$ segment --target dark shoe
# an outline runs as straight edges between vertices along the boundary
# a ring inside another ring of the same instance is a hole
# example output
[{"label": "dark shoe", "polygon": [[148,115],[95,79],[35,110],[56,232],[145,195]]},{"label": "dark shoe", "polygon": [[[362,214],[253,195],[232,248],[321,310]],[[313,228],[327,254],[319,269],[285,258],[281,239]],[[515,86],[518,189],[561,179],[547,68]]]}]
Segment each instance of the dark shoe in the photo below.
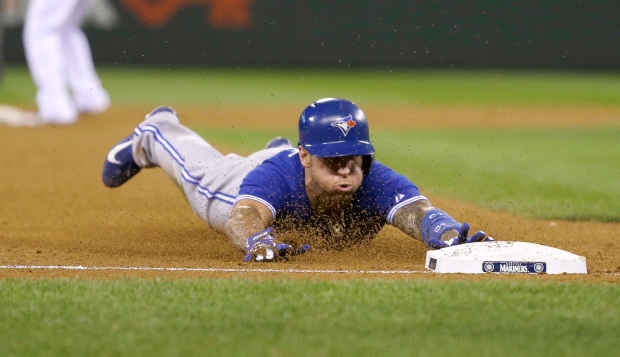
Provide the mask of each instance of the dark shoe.
[{"label": "dark shoe", "polygon": [[102,176],[104,185],[111,188],[118,187],[140,172],[141,167],[137,165],[133,159],[132,152],[132,134],[118,143],[109,151],[104,164]]}]

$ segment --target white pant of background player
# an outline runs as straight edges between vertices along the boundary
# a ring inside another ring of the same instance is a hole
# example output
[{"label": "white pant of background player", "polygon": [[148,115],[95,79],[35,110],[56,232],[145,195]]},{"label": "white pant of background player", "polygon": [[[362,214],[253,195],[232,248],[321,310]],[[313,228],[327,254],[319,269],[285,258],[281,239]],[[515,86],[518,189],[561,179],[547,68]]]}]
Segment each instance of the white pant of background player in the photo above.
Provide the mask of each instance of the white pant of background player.
[{"label": "white pant of background player", "polygon": [[37,88],[36,101],[39,116],[44,122],[56,124],[70,124],[76,121],[80,113],[97,113],[106,110],[109,105],[109,96],[102,86],[95,69],[88,41],[80,26],[82,20],[92,1],[88,0],[30,0],[24,23],[23,40],[27,62],[33,80]]},{"label": "white pant of background player", "polygon": [[285,149],[291,149],[291,146],[260,150],[246,157],[233,154],[224,155],[191,130],[180,124],[178,118],[170,112],[161,112],[149,117],[135,128],[132,144],[132,154],[135,162],[142,167],[159,166],[183,191],[194,212],[213,229],[221,232],[228,219],[241,184],[247,173],[267,159]]}]

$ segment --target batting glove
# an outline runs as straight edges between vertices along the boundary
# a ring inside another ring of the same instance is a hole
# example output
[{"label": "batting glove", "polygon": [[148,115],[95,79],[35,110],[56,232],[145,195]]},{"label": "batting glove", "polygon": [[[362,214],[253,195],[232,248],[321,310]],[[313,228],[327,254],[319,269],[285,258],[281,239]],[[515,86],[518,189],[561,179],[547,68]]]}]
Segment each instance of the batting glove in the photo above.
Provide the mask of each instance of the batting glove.
[{"label": "batting glove", "polygon": [[247,238],[246,247],[246,254],[243,261],[255,261],[260,262],[267,261],[275,261],[278,251],[272,233],[273,229],[270,227]]},{"label": "batting glove", "polygon": [[468,234],[471,226],[467,223],[463,223],[460,228],[458,236],[446,241],[441,240],[437,239],[430,239],[427,243],[428,247],[435,249],[439,249],[451,246],[470,243],[488,241],[493,241],[493,238],[488,236],[482,231],[478,231],[472,236],[468,238]]},{"label": "batting glove", "polygon": [[245,262],[253,261],[260,262],[267,262],[276,261],[284,259],[291,255],[302,254],[311,250],[310,245],[305,245],[295,250],[291,245],[284,243],[276,243],[273,236],[273,228],[270,227],[249,237],[246,243],[246,254],[243,260]]}]

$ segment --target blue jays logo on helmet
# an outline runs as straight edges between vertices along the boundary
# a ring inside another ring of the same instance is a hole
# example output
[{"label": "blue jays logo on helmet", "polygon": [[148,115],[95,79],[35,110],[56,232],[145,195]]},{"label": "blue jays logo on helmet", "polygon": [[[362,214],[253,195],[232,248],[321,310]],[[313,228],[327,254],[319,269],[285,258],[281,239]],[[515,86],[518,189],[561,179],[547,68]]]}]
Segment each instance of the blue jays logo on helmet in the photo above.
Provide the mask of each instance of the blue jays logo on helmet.
[{"label": "blue jays logo on helmet", "polygon": [[348,115],[347,117],[340,119],[338,119],[330,125],[333,127],[336,127],[340,129],[343,133],[346,136],[350,129],[354,127],[356,123],[353,119],[352,115]]},{"label": "blue jays logo on helmet", "polygon": [[307,150],[311,155],[319,157],[333,157],[355,155],[360,155],[364,156],[373,155],[375,150],[370,141],[368,123],[364,112],[356,105],[348,100],[336,98],[324,98],[309,105],[302,113],[299,120],[299,144]]}]

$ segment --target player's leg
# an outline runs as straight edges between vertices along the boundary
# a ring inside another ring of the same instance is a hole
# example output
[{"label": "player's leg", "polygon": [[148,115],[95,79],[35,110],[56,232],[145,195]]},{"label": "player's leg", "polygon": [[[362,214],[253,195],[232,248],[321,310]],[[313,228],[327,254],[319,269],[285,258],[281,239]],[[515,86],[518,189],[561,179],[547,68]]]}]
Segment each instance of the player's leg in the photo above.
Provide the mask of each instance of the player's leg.
[{"label": "player's leg", "polygon": [[221,231],[228,218],[242,181],[248,172],[268,158],[285,149],[284,147],[265,149],[246,157],[231,154],[224,156],[196,133],[179,123],[176,113],[168,107],[160,107],[151,112],[143,122],[136,127],[134,134],[118,143],[109,153],[104,164],[103,177],[104,184],[109,187],[116,187],[121,185],[144,168],[158,166],[180,187],[194,212],[213,228]]},{"label": "player's leg", "polygon": [[[219,180],[218,174],[209,174],[209,171],[226,163],[221,160],[224,156],[197,134],[180,123],[177,115],[173,110],[167,107],[159,107],[150,113],[143,122],[138,125],[131,136],[121,141],[110,151],[104,164],[103,177],[104,184],[109,187],[116,187],[121,185],[139,172],[141,168],[160,167],[183,192],[192,209],[204,220],[211,225],[215,217],[210,217],[209,208],[213,208],[214,214],[227,215],[232,207],[234,196],[225,192],[226,187],[210,188],[211,183]],[[219,207],[217,203],[213,204],[212,200],[220,202],[225,206]]]},{"label": "player's leg", "polygon": [[55,124],[71,124],[77,119],[78,113],[68,92],[66,76],[67,64],[63,56],[61,33],[67,25],[67,21],[72,15],[78,0],[31,0],[26,14],[23,33],[23,40],[27,62],[32,77],[37,89],[36,100],[39,115],[43,121]]},{"label": "player's leg", "polygon": [[105,111],[109,107],[110,101],[109,95],[102,85],[95,68],[90,47],[88,40],[81,27],[81,22],[85,14],[92,4],[92,0],[80,0],[76,5],[74,13],[62,33],[62,41],[64,57],[69,64],[68,69],[68,78],[69,84],[73,92],[76,107],[79,113],[99,113]]},{"label": "player's leg", "polygon": [[[182,178],[182,172],[179,163],[189,166],[195,161],[190,157],[206,160],[215,160],[223,156],[222,154],[206,142],[194,132],[180,124],[176,112],[171,108],[163,106],[155,109],[146,116],[145,120],[136,127],[133,133],[116,144],[109,152],[104,163],[103,176],[103,183],[109,187],[117,187],[123,184],[136,174],[143,168],[160,166],[175,181],[180,182]],[[192,171],[200,169],[196,164]],[[180,147],[182,154],[177,153]]]},{"label": "player's leg", "polygon": [[132,154],[136,163],[142,167],[159,166],[183,192],[193,211],[211,227],[221,232],[229,217],[242,180],[249,171],[269,157],[280,151],[280,149],[263,150],[246,158],[235,154],[223,155],[193,131],[179,123],[177,115],[169,108],[164,107],[155,110],[135,129],[132,142],[133,148]]}]

